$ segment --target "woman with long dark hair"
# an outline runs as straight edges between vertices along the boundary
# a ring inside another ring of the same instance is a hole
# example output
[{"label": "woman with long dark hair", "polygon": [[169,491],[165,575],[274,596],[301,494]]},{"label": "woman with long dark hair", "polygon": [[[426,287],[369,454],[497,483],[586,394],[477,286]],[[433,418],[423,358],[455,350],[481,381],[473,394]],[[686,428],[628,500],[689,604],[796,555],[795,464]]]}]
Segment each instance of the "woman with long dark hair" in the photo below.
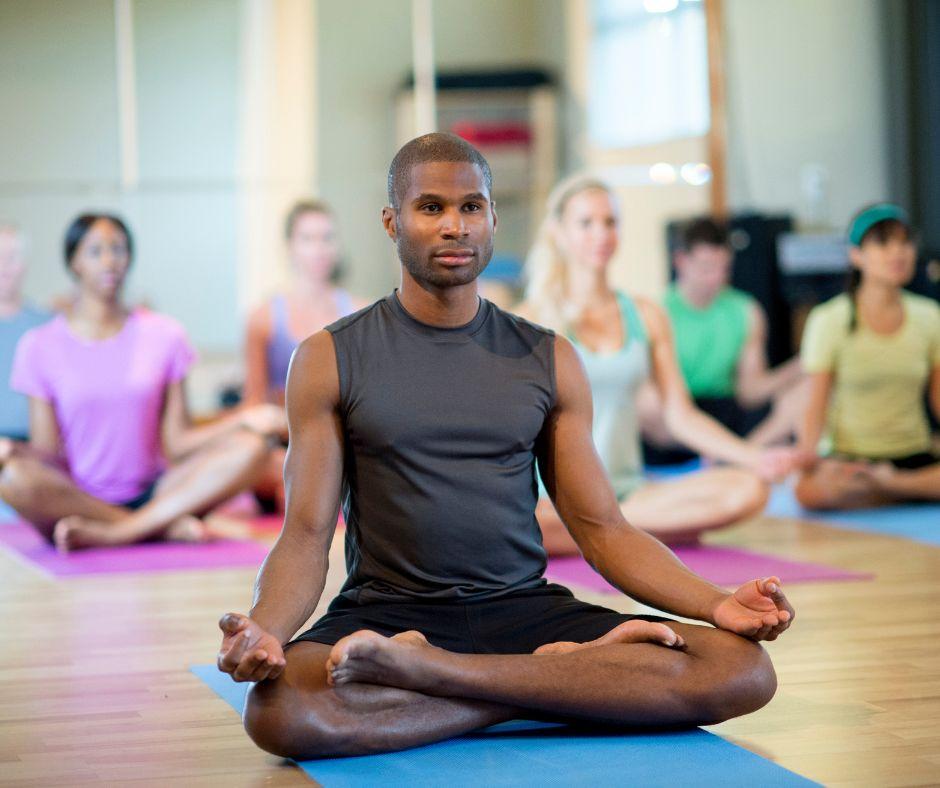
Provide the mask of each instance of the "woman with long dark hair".
[{"label": "woman with long dark hair", "polygon": [[77,285],[77,298],[68,313],[26,333],[17,347],[11,385],[30,399],[30,444],[24,448],[5,443],[0,452],[0,496],[62,550],[129,543],[151,539],[203,541],[213,537],[212,520],[203,518],[214,506],[254,482],[269,453],[270,438],[283,428],[282,410],[269,406],[247,409],[208,426],[192,427],[187,412],[183,382],[195,356],[182,327],[168,316],[128,307],[121,295],[133,255],[133,237],[124,222],[114,215],[95,213],[78,216],[66,231],[65,262]]},{"label": "woman with long dark hair", "polygon": [[801,353],[803,365],[811,377],[811,393],[800,435],[803,472],[795,492],[801,503],[809,508],[832,509],[867,507],[908,500],[940,500],[940,459],[934,447],[923,397],[926,391],[932,411],[940,416],[940,306],[934,301],[903,290],[915,273],[916,253],[913,230],[902,208],[884,203],[863,208],[851,221],[849,231],[851,273],[847,292],[814,308],[806,324]]}]

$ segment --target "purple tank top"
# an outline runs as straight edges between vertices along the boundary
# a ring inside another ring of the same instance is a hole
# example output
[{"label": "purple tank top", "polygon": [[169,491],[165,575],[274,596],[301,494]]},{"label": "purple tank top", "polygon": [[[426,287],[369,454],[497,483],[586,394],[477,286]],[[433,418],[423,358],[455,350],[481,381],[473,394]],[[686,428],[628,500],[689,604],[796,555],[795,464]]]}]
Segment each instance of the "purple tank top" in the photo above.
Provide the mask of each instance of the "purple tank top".
[{"label": "purple tank top", "polygon": [[[270,391],[283,392],[286,386],[287,375],[292,354],[303,338],[295,338],[291,333],[289,325],[287,303],[283,295],[276,295],[271,302],[273,329],[268,343],[267,352],[268,386]],[[353,300],[347,291],[338,289],[335,292],[335,303],[340,319],[354,312]]]}]

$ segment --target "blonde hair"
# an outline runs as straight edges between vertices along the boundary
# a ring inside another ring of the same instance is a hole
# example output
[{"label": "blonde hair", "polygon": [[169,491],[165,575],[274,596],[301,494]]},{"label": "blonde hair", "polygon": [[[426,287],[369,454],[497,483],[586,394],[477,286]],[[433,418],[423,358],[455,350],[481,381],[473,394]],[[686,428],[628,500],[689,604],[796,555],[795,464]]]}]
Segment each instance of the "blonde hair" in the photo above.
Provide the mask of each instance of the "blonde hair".
[{"label": "blonde hair", "polygon": [[532,309],[534,322],[563,333],[575,322],[578,316],[568,301],[568,264],[556,240],[557,226],[570,200],[578,194],[593,190],[603,191],[614,200],[614,193],[609,185],[598,177],[583,173],[579,173],[564,179],[554,187],[547,201],[546,213],[525,262],[525,301]]}]

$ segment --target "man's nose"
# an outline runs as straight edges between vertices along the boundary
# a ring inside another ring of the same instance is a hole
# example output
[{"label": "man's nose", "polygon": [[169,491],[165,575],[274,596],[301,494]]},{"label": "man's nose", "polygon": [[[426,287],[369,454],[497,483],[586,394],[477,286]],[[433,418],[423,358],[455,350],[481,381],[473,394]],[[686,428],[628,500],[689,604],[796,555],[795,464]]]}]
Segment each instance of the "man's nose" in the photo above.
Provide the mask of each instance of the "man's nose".
[{"label": "man's nose", "polygon": [[447,237],[461,237],[467,235],[466,223],[463,214],[457,209],[452,211],[446,211],[443,215],[441,226],[441,235]]}]

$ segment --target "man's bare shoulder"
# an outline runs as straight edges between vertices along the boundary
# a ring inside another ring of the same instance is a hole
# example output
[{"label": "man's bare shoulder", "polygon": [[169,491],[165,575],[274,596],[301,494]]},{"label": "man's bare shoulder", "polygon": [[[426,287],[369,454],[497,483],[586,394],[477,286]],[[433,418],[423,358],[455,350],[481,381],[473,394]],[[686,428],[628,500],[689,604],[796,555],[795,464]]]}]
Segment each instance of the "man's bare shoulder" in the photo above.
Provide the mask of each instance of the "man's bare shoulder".
[{"label": "man's bare shoulder", "polygon": [[293,354],[288,375],[287,390],[288,405],[299,398],[315,397],[319,401],[339,402],[339,379],[334,341],[330,332],[325,329],[317,332],[301,342]]}]

